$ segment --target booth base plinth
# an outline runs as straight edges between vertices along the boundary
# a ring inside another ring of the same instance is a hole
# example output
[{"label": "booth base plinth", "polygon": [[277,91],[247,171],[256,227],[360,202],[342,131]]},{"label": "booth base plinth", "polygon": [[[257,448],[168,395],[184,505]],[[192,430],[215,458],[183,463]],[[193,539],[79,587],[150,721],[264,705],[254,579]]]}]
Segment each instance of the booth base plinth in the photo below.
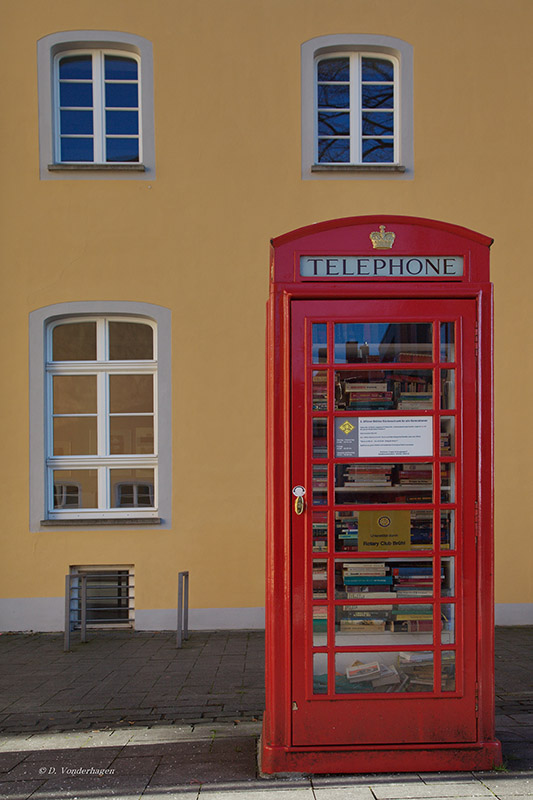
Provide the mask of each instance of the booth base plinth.
[{"label": "booth base plinth", "polygon": [[271,746],[262,739],[260,746],[260,770],[263,775],[270,776],[291,773],[316,774],[338,773],[353,774],[398,772],[421,772],[490,770],[502,765],[501,744],[496,740],[480,743],[429,745],[374,746],[334,748],[303,748],[276,746]]}]

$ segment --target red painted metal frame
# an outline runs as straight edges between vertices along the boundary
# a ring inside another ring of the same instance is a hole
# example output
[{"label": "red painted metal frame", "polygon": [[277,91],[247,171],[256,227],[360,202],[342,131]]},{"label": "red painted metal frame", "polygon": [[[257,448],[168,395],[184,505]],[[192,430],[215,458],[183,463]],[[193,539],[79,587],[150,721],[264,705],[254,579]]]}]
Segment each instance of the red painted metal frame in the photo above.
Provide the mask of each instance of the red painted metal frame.
[{"label": "red painted metal frame", "polygon": [[[272,241],[270,296],[267,309],[267,537],[266,622],[266,701],[261,750],[263,773],[291,772],[371,772],[487,769],[501,763],[501,747],[494,735],[493,502],[493,331],[492,287],[489,281],[489,256],[490,238],[461,227],[428,219],[383,215],[332,220],[292,231]],[[479,352],[477,371],[477,496],[478,510],[477,573],[477,632],[478,734],[475,742],[427,743],[404,745],[386,744],[294,747],[291,724],[292,639],[291,622],[291,525],[294,499],[291,494],[291,302],[296,299],[330,299],[443,298],[476,300]],[[390,255],[463,255],[465,268],[463,277],[439,280],[393,279],[332,280],[300,278],[298,267],[300,254],[375,256],[369,236],[380,224],[395,232],[396,240]]]}]

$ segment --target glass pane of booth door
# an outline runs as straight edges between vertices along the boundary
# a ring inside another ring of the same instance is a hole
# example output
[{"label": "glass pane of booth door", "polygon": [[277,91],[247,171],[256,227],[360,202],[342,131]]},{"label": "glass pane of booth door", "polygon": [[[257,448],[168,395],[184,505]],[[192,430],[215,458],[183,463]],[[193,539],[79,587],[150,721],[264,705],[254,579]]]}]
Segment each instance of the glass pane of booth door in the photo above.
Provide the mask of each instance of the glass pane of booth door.
[{"label": "glass pane of booth door", "polygon": [[298,301],[293,304],[293,481],[306,487],[304,514],[292,516],[293,598],[293,744],[353,744],[470,741],[476,738],[475,693],[476,628],[474,503],[476,491],[474,301],[360,301]]}]

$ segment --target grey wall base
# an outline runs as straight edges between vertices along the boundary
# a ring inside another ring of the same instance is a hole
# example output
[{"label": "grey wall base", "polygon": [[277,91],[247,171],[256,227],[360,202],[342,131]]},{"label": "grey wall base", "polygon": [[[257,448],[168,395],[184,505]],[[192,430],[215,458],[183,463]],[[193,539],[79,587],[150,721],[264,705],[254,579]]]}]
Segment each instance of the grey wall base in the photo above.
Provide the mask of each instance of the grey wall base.
[{"label": "grey wall base", "polygon": [[[14,598],[0,599],[0,631],[30,631],[49,632],[62,631],[64,623],[64,597],[47,598]],[[238,629],[263,629],[265,624],[264,608],[259,607],[250,608],[233,608],[189,609],[189,630]],[[176,630],[177,616],[177,609],[136,609],[135,614],[135,630]],[[509,604],[496,604],[495,611],[496,625],[533,625],[533,603]]]}]

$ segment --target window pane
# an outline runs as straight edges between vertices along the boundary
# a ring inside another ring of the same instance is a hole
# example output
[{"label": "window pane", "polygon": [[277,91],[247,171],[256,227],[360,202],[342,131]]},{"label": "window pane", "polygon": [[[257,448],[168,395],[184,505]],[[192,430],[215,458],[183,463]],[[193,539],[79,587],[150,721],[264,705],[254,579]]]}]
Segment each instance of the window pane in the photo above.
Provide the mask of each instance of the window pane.
[{"label": "window pane", "polygon": [[327,502],[327,476],[328,470],[327,465],[320,465],[317,464],[313,465],[312,486],[312,502],[316,505],[325,505]]},{"label": "window pane", "polygon": [[441,417],[440,428],[440,452],[441,456],[455,456],[455,417]]},{"label": "window pane", "polygon": [[327,362],[327,323],[318,323],[312,325],[312,342],[313,364],[323,363]]},{"label": "window pane", "polygon": [[137,138],[112,138],[106,137],[106,162],[139,162],[139,143]]},{"label": "window pane", "polygon": [[150,416],[114,416],[110,418],[110,452],[112,455],[119,454],[150,454],[154,452],[154,439],[153,418]]},{"label": "window pane", "polygon": [[327,606],[315,606],[313,609],[313,646],[322,646],[327,644]]},{"label": "window pane", "polygon": [[443,651],[441,654],[441,691],[455,691],[456,687],[456,668],[455,663],[456,659],[455,655],[455,651]]},{"label": "window pane", "polygon": [[[397,599],[421,597],[432,597],[434,590],[433,571],[433,560],[428,558],[424,559],[419,558],[411,559],[390,558],[383,560],[364,561],[358,560],[335,561],[335,599],[359,600],[363,599],[381,601]],[[444,565],[441,570],[441,585],[446,586],[446,571]],[[361,518],[364,513],[370,514],[374,512],[360,512]]]},{"label": "window pane", "polygon": [[319,139],[318,144],[318,161],[321,163],[348,163],[350,159],[350,145],[348,139],[337,140],[335,139]]},{"label": "window pane", "polygon": [[402,464],[382,463],[355,463],[353,464],[338,464],[335,468],[335,502],[340,505],[351,504],[430,503],[432,500],[432,472],[433,468],[431,463]]},{"label": "window pane", "polygon": [[[335,410],[392,410],[400,409],[415,410],[427,410],[433,408],[433,374],[431,370],[374,370],[370,371],[340,370],[335,373]],[[347,344],[347,356],[363,363],[365,359],[359,351],[364,349],[364,344],[359,350],[357,342]],[[353,351],[349,350],[349,344],[353,344]]]},{"label": "window pane", "polygon": [[97,495],[97,470],[93,469],[85,470],[53,470],[54,494],[54,509],[63,508],[67,509],[78,508],[96,508],[98,504]]},{"label": "window pane", "polygon": [[317,75],[318,81],[349,81],[349,58],[345,57],[325,59],[318,62],[317,69]]},{"label": "window pane", "polygon": [[53,454],[58,456],[77,455],[93,455],[97,453],[97,422],[96,417],[55,417],[53,420]]},{"label": "window pane", "polygon": [[328,542],[327,543],[328,527],[328,517],[327,512],[321,511],[312,513],[312,526],[313,548],[314,553],[327,550]]},{"label": "window pane", "polygon": [[61,138],[61,162],[93,162],[93,142],[92,138]]},{"label": "window pane", "polygon": [[[347,552],[384,552],[388,550],[430,550],[433,546],[433,512],[428,510],[399,510],[383,512],[346,510],[348,511],[337,511],[335,515],[335,550]],[[385,529],[387,533],[386,537],[378,535],[384,530],[380,516],[386,516],[391,522]],[[362,536],[358,536],[360,527]]]},{"label": "window pane", "polygon": [[393,142],[389,140],[369,139],[364,139],[362,143],[363,147],[363,162],[368,163],[392,163],[394,160],[394,147]]},{"label": "window pane", "polygon": [[61,134],[93,134],[93,113],[91,109],[87,111],[60,111]]},{"label": "window pane", "polygon": [[369,644],[371,642],[364,642],[358,637],[379,633],[387,633],[392,635],[390,644],[394,644],[398,642],[403,646],[414,644],[431,645],[433,640],[433,606],[429,604],[396,604],[379,603],[375,604],[337,606],[335,610],[335,635],[336,645],[347,646],[359,643]]},{"label": "window pane", "polygon": [[350,118],[349,113],[334,111],[321,111],[318,115],[318,131],[319,135],[345,135],[350,133]]},{"label": "window pane", "polygon": [[341,323],[335,325],[335,363],[353,363],[358,361],[371,362],[432,362],[432,325],[428,323]]},{"label": "window pane", "polygon": [[373,108],[394,108],[394,87],[389,85],[383,86],[362,84],[362,109]]},{"label": "window pane", "polygon": [[313,599],[327,599],[327,561],[322,561],[314,560],[312,568],[312,583]]},{"label": "window pane", "polygon": [[110,413],[120,413],[153,412],[153,375],[110,375],[109,379],[110,397]]},{"label": "window pane", "polygon": [[97,413],[97,387],[95,375],[83,375],[61,376],[55,375],[53,379],[53,410],[55,414],[86,414]]},{"label": "window pane", "polygon": [[441,511],[441,525],[440,540],[442,549],[454,549],[455,545],[455,512],[452,510],[448,511]]},{"label": "window pane", "polygon": [[441,361],[455,361],[455,324],[452,322],[448,322],[444,323],[441,323],[441,335],[440,340],[441,344],[440,357]]},{"label": "window pane", "polygon": [[111,507],[115,508],[122,507],[154,507],[154,469],[110,469],[110,491]]},{"label": "window pane", "polygon": [[327,419],[315,418],[313,421],[313,458],[327,458],[328,453],[327,430]]},{"label": "window pane", "polygon": [[52,341],[52,361],[75,361],[96,360],[96,322],[76,322],[74,323],[67,323],[58,325],[53,328]]},{"label": "window pane", "polygon": [[137,80],[138,76],[138,65],[136,60],[130,58],[119,56],[113,56],[105,55],[105,80]]},{"label": "window pane", "polygon": [[394,77],[394,66],[392,62],[388,60],[375,58],[363,57],[362,60],[362,80],[375,82],[378,81],[393,81]]},{"label": "window pane", "polygon": [[339,694],[387,692],[421,692],[433,691],[433,653],[429,651],[415,651],[409,652],[337,653],[335,661],[336,672],[335,681],[335,691]]},{"label": "window pane", "polygon": [[348,108],[350,104],[349,101],[349,86],[345,85],[318,85],[318,107],[321,108],[325,107],[340,108]]},{"label": "window pane", "polygon": [[455,370],[441,370],[441,408],[446,410],[451,409],[455,409]]},{"label": "window pane", "polygon": [[394,133],[394,117],[393,112],[367,112],[362,114],[362,131],[363,135],[372,136],[377,136]]},{"label": "window pane", "polygon": [[138,108],[138,84],[106,83],[105,90],[105,101],[106,107],[111,108],[115,107],[122,108]]},{"label": "window pane", "polygon": [[139,133],[138,111],[106,111],[106,134],[126,134],[135,135]]},{"label": "window pane", "polygon": [[92,107],[93,95],[92,83],[60,83],[60,107]]},{"label": "window pane", "polygon": [[315,371],[313,374],[312,396],[313,410],[327,410],[327,371]]},{"label": "window pane", "polygon": [[455,644],[455,604],[441,604],[441,642],[445,644]]},{"label": "window pane", "polygon": [[153,331],[152,327],[144,323],[138,323],[115,321],[109,321],[109,356],[110,360],[150,360],[154,358],[153,343]]},{"label": "window pane", "polygon": [[90,55],[81,55],[77,56],[69,56],[61,59],[59,65],[59,74],[60,80],[88,80],[92,79],[92,59]]},{"label": "window pane", "polygon": [[315,653],[313,656],[313,694],[322,694],[327,693],[327,653]]}]

